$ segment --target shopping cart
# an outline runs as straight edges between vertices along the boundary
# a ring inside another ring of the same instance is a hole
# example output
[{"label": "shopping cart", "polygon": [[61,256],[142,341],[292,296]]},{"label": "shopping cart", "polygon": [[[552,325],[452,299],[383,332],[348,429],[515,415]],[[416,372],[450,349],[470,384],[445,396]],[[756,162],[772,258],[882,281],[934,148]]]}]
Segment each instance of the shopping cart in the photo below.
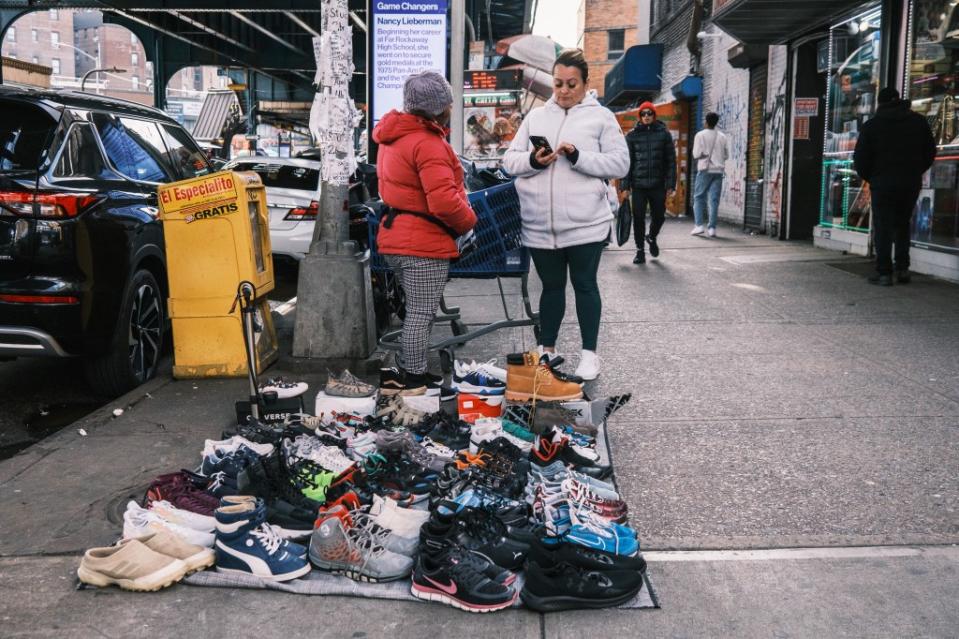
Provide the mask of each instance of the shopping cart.
[{"label": "shopping cart", "polygon": [[[478,219],[474,232],[476,236],[473,249],[463,258],[451,264],[449,277],[464,279],[496,279],[504,312],[504,319],[470,329],[461,317],[459,307],[449,307],[443,297],[434,324],[448,323],[454,336],[430,344],[430,350],[439,351],[443,373],[449,373],[452,369],[456,349],[474,339],[504,328],[531,326],[537,339],[539,335],[539,316],[532,309],[528,291],[529,253],[521,244],[521,223],[519,199],[513,184],[510,182],[468,194],[469,201]],[[502,283],[502,278],[520,278],[521,292],[526,318],[511,318]],[[368,219],[371,270],[375,273],[386,275],[392,270],[376,249],[376,236],[379,226],[379,217],[371,210]],[[401,330],[394,330],[382,335],[378,345],[387,350],[400,351]],[[401,308],[395,313],[402,318],[403,313]]]}]

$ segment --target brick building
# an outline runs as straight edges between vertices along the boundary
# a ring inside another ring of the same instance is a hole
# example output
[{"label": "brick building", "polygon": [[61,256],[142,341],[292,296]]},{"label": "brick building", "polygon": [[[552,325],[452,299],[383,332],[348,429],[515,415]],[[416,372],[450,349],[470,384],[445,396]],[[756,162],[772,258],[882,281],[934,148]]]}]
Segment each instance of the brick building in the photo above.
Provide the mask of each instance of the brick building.
[{"label": "brick building", "polygon": [[577,47],[582,48],[590,69],[590,86],[602,97],[604,90],[604,82],[606,74],[616,61],[633,45],[645,43],[641,29],[643,10],[649,4],[648,0],[582,0],[579,6],[577,17],[579,26]]},{"label": "brick building", "polygon": [[75,59],[72,11],[53,9],[29,12],[8,29],[2,45],[3,56],[38,65],[51,68],[51,83],[57,87],[62,79],[75,77]]}]

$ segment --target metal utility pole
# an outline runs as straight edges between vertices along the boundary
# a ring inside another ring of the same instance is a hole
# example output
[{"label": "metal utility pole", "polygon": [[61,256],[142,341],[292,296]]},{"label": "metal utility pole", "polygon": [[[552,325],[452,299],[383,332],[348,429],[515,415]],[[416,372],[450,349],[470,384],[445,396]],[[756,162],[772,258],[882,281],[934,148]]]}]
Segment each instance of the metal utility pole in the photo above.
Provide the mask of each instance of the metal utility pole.
[{"label": "metal utility pole", "polygon": [[450,127],[451,144],[458,155],[463,153],[464,138],[463,79],[465,63],[464,55],[466,26],[466,15],[465,0],[452,0],[450,34],[451,32],[450,55],[450,62],[451,66],[450,81],[452,86],[453,104]]},{"label": "metal utility pole", "polygon": [[360,118],[348,92],[354,69],[348,0],[322,0],[321,5],[321,35],[313,39],[317,65],[315,83],[317,90],[310,116],[310,128],[322,155],[319,213],[309,253],[300,264],[293,355],[297,357],[331,359],[355,359],[368,357],[376,343],[368,262],[357,257],[355,243],[349,240],[348,185],[356,167],[353,144],[353,130]]}]

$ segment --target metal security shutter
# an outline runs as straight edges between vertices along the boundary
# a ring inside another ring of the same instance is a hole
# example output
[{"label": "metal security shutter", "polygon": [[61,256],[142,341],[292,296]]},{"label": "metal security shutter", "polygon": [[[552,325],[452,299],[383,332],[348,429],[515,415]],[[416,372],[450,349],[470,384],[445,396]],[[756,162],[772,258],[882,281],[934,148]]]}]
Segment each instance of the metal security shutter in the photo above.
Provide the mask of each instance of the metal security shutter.
[{"label": "metal security shutter", "polygon": [[744,223],[744,228],[761,230],[763,218],[764,182],[765,107],[767,84],[767,68],[765,64],[750,69],[749,97],[748,138],[746,173]]}]

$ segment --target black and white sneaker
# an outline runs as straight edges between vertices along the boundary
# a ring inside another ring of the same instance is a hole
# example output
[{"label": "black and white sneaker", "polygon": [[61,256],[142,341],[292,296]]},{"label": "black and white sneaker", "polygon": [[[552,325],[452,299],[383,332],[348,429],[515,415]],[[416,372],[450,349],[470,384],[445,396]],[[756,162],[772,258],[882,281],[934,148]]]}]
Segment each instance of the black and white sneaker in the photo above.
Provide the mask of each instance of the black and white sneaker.
[{"label": "black and white sneaker", "polygon": [[308,389],[308,384],[304,382],[291,382],[287,381],[282,378],[274,378],[260,384],[259,389],[260,393],[276,392],[278,399],[292,398],[304,394]]},{"label": "black and white sneaker", "polygon": [[423,375],[413,375],[397,367],[380,368],[380,381],[379,386],[381,395],[386,396],[397,395],[412,396],[423,395],[427,393],[427,381]]}]

